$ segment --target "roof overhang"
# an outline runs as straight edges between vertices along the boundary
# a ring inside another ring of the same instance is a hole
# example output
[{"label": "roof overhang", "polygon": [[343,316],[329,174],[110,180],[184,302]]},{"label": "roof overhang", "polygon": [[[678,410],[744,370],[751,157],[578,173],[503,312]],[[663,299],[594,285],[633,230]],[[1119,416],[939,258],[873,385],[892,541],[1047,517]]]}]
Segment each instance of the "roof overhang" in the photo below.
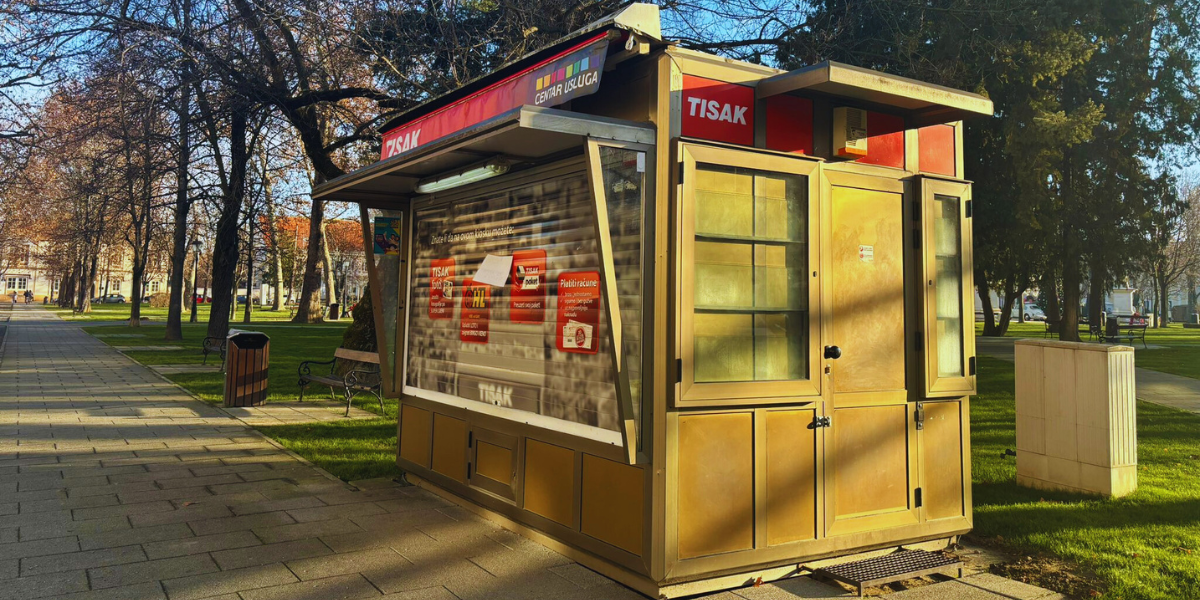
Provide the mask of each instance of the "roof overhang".
[{"label": "roof overhang", "polygon": [[413,194],[417,183],[422,179],[469,165],[494,156],[502,156],[530,162],[582,146],[586,138],[631,142],[651,145],[655,144],[655,129],[651,124],[580,114],[562,110],[528,106],[522,106],[415,150],[371,165],[316,186],[312,194],[313,198],[328,201],[347,201],[383,206]]},{"label": "roof overhang", "polygon": [[972,117],[993,115],[993,102],[981,95],[872,70],[831,61],[818,64],[760,80],[756,86],[756,95],[759,99],[796,92],[839,99],[868,108],[878,108],[903,116],[910,128],[957,121]]}]

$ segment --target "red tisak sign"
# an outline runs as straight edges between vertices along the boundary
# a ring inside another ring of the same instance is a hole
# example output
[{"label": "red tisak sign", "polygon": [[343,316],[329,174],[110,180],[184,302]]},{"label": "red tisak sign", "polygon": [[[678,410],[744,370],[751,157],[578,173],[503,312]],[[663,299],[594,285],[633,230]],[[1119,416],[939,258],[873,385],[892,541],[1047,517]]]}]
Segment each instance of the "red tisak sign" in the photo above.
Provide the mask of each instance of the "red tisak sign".
[{"label": "red tisak sign", "polygon": [[537,249],[533,250],[514,251],[511,276],[512,288],[510,295],[510,321],[516,323],[543,323],[545,316],[546,286],[546,259],[547,255],[545,250]]},{"label": "red tisak sign", "polygon": [[693,76],[683,75],[681,134],[685,136],[749,146],[754,146],[754,88]]},{"label": "red tisak sign", "polygon": [[557,55],[427,115],[384,133],[381,161],[407,152],[492,118],[523,105],[556,106],[574,98],[594,93],[598,89],[608,47],[607,33],[602,33]]},{"label": "red tisak sign", "polygon": [[429,302],[428,312],[431,319],[449,319],[453,317],[454,310],[455,266],[455,258],[435,259],[431,260],[430,275]]}]

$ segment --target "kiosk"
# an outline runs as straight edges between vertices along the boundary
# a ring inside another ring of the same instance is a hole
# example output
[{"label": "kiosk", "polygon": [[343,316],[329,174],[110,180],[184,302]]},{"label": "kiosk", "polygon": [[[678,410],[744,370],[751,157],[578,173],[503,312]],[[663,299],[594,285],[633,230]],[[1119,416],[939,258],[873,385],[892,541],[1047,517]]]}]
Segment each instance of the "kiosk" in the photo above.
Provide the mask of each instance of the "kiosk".
[{"label": "kiosk", "polygon": [[385,392],[400,402],[398,463],[413,481],[651,596],[675,597],[782,577],[827,559],[900,547],[942,545],[971,529],[968,398],[975,390],[971,264],[971,186],[962,173],[962,119],[992,113],[992,103],[981,96],[833,62],[787,72],[679,48],[661,37],[656,6],[636,4],[387,123],[380,162],[316,187],[314,198],[361,205]]}]

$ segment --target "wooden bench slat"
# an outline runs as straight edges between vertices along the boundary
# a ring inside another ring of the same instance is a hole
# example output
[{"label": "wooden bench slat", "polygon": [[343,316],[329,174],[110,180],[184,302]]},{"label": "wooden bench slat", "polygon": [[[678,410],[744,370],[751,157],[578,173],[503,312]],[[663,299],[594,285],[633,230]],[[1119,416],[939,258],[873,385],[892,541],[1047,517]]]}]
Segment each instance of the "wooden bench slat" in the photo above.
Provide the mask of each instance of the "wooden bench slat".
[{"label": "wooden bench slat", "polygon": [[360,362],[374,364],[379,364],[379,357],[378,353],[353,350],[342,348],[338,348],[333,355],[338,358]]}]

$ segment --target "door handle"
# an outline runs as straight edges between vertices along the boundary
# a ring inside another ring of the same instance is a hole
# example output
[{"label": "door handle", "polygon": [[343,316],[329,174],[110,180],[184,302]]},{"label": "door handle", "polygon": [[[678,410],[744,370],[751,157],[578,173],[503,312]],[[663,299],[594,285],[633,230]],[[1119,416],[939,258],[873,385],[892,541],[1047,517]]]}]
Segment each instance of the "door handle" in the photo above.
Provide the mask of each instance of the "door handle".
[{"label": "door handle", "polygon": [[838,359],[842,356],[842,352],[839,346],[825,346],[824,349],[823,356],[825,359],[834,360]]},{"label": "door handle", "polygon": [[816,429],[826,427],[831,427],[831,417],[827,416],[819,416],[814,418],[813,422],[808,425],[808,429]]}]

